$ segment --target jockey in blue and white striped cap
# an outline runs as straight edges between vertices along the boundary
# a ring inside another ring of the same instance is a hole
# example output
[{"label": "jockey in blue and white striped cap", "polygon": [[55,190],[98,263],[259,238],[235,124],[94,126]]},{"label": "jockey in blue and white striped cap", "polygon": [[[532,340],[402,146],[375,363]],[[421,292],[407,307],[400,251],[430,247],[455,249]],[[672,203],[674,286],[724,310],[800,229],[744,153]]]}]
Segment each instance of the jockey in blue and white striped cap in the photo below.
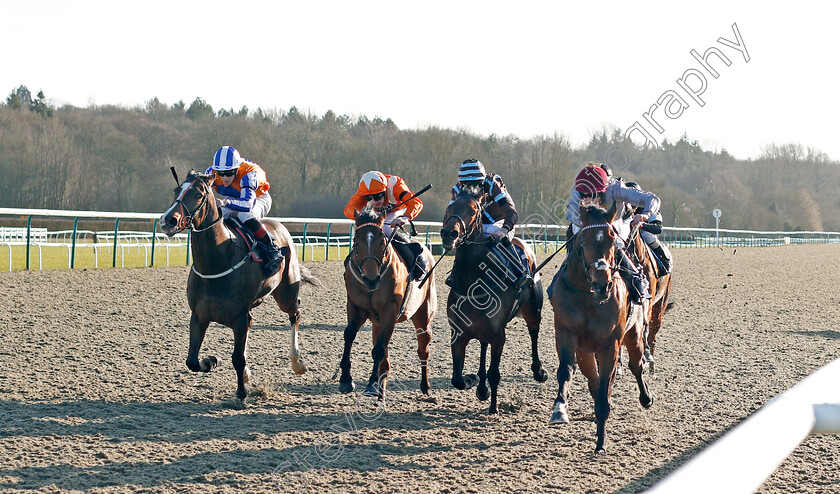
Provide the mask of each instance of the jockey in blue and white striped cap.
[{"label": "jockey in blue and white striped cap", "polygon": [[484,180],[487,175],[483,164],[477,160],[469,159],[471,160],[465,160],[460,166],[458,176],[458,182],[480,181]]}]

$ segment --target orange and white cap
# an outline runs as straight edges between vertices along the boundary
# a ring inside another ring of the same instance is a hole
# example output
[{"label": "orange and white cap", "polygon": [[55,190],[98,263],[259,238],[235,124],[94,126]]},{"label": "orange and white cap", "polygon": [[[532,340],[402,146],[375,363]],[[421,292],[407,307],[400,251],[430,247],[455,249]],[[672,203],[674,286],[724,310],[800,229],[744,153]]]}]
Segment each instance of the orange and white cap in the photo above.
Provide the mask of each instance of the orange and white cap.
[{"label": "orange and white cap", "polygon": [[358,188],[357,193],[358,194],[363,196],[376,194],[387,191],[387,179],[384,174],[378,171],[368,171],[361,177]]}]

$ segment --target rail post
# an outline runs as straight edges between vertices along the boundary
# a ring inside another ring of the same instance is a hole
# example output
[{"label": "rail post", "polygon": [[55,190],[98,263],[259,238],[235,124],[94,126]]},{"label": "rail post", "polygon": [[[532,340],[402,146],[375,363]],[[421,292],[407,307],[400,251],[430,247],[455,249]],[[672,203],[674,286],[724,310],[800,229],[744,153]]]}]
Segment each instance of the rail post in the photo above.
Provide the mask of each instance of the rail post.
[{"label": "rail post", "polygon": [[75,264],[76,240],[77,235],[78,217],[74,217],[73,231],[71,243],[72,244],[71,251],[71,261],[70,268],[74,270]]}]

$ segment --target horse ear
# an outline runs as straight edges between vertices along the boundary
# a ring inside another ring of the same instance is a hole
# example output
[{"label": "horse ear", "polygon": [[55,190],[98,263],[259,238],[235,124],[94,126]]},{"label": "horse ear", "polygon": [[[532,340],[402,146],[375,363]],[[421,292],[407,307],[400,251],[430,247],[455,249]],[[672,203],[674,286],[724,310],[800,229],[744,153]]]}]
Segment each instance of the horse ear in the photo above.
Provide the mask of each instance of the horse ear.
[{"label": "horse ear", "polygon": [[607,210],[606,217],[608,218],[607,223],[612,223],[615,219],[616,216],[618,212],[617,204],[616,201],[613,201],[612,205],[608,211]]},{"label": "horse ear", "polygon": [[354,209],[354,220],[358,220],[359,214],[360,214],[358,210],[356,209]]}]

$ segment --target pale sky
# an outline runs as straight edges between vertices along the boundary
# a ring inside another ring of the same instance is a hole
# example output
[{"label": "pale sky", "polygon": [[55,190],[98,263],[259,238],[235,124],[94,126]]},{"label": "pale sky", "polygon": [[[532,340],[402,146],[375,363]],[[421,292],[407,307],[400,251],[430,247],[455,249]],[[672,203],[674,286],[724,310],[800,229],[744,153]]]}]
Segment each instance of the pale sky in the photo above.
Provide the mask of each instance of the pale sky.
[{"label": "pale sky", "polygon": [[[523,138],[560,133],[578,147],[605,125],[627,129],[638,121],[653,138],[676,140],[684,133],[707,149],[725,148],[738,159],[757,157],[766,144],[800,143],[840,160],[838,57],[840,31],[833,2],[751,2],[735,5],[733,1],[677,2],[611,2],[343,1],[147,1],[141,2],[32,0],[27,2],[4,2],[0,11],[0,37],[6,58],[0,73],[0,94],[4,98],[19,85],[26,85],[34,95],[42,88],[53,104],[138,106],[155,97],[168,105],[201,97],[215,109],[240,107],[286,110],[293,106],[320,115],[330,109],[342,115],[390,118],[402,129],[424,128],[429,125],[468,130],[478,135],[513,134]],[[716,79],[689,52],[704,54],[713,46],[730,61],[729,67],[713,52],[707,62],[719,74]],[[670,103],[671,119],[661,106],[649,114],[665,132],[661,133],[642,117],[660,100]],[[699,104],[679,85],[680,79],[697,93],[705,81]],[[743,51],[719,41],[719,37],[737,45],[736,24]]]}]

